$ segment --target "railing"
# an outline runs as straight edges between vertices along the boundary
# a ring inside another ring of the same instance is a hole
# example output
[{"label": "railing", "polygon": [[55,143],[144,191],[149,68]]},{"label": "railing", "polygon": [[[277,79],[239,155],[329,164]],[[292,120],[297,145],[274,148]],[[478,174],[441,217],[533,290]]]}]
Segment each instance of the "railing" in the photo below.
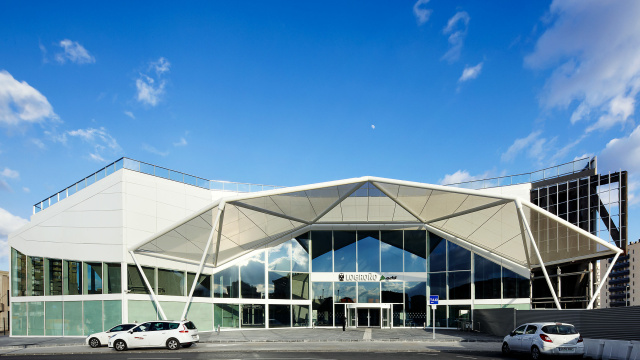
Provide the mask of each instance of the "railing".
[{"label": "railing", "polygon": [[79,191],[108,176],[123,168],[191,185],[210,190],[237,192],[253,192],[281,188],[280,186],[244,183],[215,180],[210,180],[187,174],[151,164],[123,157],[57,193],[37,203],[33,207],[33,214],[37,213],[74,194]]},{"label": "railing", "polygon": [[525,183],[530,183],[576,173],[591,167],[591,158],[588,157],[533,172],[486,179],[476,180],[465,182],[449,184],[444,184],[447,186],[472,189],[480,189],[505,186],[520,184]]}]

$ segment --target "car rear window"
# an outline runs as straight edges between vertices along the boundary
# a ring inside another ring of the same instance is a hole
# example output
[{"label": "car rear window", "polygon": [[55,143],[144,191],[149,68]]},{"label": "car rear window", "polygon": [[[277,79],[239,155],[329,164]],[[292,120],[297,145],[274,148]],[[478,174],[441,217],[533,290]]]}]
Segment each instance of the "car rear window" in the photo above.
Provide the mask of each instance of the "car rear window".
[{"label": "car rear window", "polygon": [[567,335],[574,334],[578,334],[578,333],[574,326],[570,325],[548,325],[541,328],[544,333],[550,334]]},{"label": "car rear window", "polygon": [[185,327],[190,330],[194,330],[197,329],[196,326],[192,323],[194,322],[189,321],[185,323]]}]

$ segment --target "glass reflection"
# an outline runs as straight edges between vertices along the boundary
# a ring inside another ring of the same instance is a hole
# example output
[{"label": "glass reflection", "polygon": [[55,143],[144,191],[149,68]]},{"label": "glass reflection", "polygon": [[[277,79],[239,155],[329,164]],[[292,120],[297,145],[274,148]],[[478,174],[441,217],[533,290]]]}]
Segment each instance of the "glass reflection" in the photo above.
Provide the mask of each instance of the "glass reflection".
[{"label": "glass reflection", "polygon": [[287,241],[277,246],[270,248],[268,252],[269,266],[269,270],[286,271],[291,271],[291,242]]},{"label": "glass reflection", "polygon": [[335,288],[336,303],[356,303],[356,282],[337,282],[334,284]]},{"label": "glass reflection", "polygon": [[290,327],[291,317],[290,305],[269,305],[269,328],[282,327]]},{"label": "glass reflection", "polygon": [[357,231],[357,237],[358,241],[357,245],[358,253],[358,265],[357,272],[380,272],[380,250],[379,231]]},{"label": "glass reflection", "polygon": [[309,326],[309,306],[303,305],[292,305],[292,309],[293,327],[305,327]]},{"label": "glass reflection", "polygon": [[500,299],[501,295],[500,293],[501,287],[501,266],[481,256],[475,255],[474,258],[474,269],[475,299]]},{"label": "glass reflection", "polygon": [[427,256],[426,247],[427,242],[426,239],[426,231],[422,230],[408,230],[404,232],[405,265],[405,272],[426,272],[426,260]]},{"label": "glass reflection", "polygon": [[257,328],[265,328],[265,305],[259,304],[241,304],[242,323],[242,327]]},{"label": "glass reflection", "polygon": [[449,271],[467,270],[471,270],[471,252],[452,242],[448,242]]},{"label": "glass reflection", "polygon": [[264,298],[265,294],[265,253],[262,251],[247,259],[239,265],[240,269],[241,291],[241,298]]},{"label": "glass reflection", "polygon": [[[518,274],[508,269],[503,268],[503,286],[504,298],[528,298],[530,293],[530,283],[529,279]],[[547,288],[546,283],[544,288],[550,293]]]},{"label": "glass reflection", "polygon": [[297,237],[292,240],[292,261],[293,271],[302,272],[309,272],[309,258],[310,244],[309,233],[305,233]]},{"label": "glass reflection", "polygon": [[429,233],[429,272],[446,271],[446,240],[432,233]]},{"label": "glass reflection", "polygon": [[426,306],[427,302],[426,293],[426,282],[407,282],[405,285],[405,295],[406,317],[406,326],[423,326],[426,321]]},{"label": "glass reflection", "polygon": [[384,272],[403,272],[403,231],[381,231],[381,270]]},{"label": "glass reflection", "polygon": [[333,318],[333,291],[331,282],[316,282],[312,283],[313,297],[312,307],[314,319],[316,326],[333,326],[332,320]]},{"label": "glass reflection", "polygon": [[313,272],[332,272],[333,268],[332,263],[332,231],[311,231],[312,267]]},{"label": "glass reflection", "polygon": [[356,231],[333,231],[334,251],[334,272],[356,272]]},{"label": "glass reflection", "polygon": [[292,273],[292,299],[297,300],[309,300],[309,273]]},{"label": "glass reflection", "polygon": [[449,290],[449,300],[454,300],[471,299],[471,271],[458,271],[456,272],[448,272]]},{"label": "glass reflection", "polygon": [[383,303],[403,303],[403,282],[381,282],[381,294]]},{"label": "glass reflection", "polygon": [[430,291],[430,295],[438,295],[440,300],[444,300],[447,299],[446,282],[446,272],[440,273],[432,273],[428,274],[428,278]]},{"label": "glass reflection", "polygon": [[269,299],[291,299],[290,288],[290,272],[278,272],[270,271],[268,275],[269,277]]},{"label": "glass reflection", "polygon": [[404,325],[404,309],[403,304],[396,304],[392,305],[392,317],[393,327],[403,327]]},{"label": "glass reflection", "polygon": [[448,327],[456,327],[460,328],[464,322],[470,320],[471,306],[469,305],[448,305],[449,310]]},{"label": "glass reflection", "polygon": [[214,297],[219,298],[239,298],[239,270],[237,266],[232,266],[228,268],[220,271],[214,274]]},{"label": "glass reflection", "polygon": [[358,282],[358,303],[380,303],[380,282]]}]

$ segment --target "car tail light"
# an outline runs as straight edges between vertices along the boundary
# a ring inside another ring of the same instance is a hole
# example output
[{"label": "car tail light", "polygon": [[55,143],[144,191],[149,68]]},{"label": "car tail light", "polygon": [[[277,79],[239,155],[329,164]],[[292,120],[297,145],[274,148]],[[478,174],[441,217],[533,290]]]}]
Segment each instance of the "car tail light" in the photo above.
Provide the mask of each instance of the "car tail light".
[{"label": "car tail light", "polygon": [[582,336],[579,336],[577,343],[583,342],[583,340]]},{"label": "car tail light", "polygon": [[540,334],[540,338],[545,342],[547,342],[552,343],[552,341],[550,337],[544,334]]},{"label": "car tail light", "polygon": [[180,332],[178,333],[187,333],[189,332],[184,325],[182,325],[182,329],[178,331]]}]

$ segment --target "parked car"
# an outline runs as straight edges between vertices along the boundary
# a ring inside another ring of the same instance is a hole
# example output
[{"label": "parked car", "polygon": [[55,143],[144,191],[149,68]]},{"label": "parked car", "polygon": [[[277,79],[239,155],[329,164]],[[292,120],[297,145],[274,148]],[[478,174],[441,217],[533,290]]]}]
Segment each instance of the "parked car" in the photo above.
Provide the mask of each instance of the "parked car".
[{"label": "parked car", "polygon": [[117,325],[106,331],[92,334],[87,337],[85,343],[93,348],[96,348],[104,345],[106,346],[108,342],[109,337],[113,336],[116,333],[129,330],[139,324],[131,323],[129,324],[121,324]]},{"label": "parked car", "polygon": [[170,350],[175,350],[181,347],[189,347],[193,344],[199,341],[198,331],[195,325],[190,321],[185,320],[183,321],[152,321],[143,323],[127,331],[118,333],[109,338],[108,345],[110,348],[114,348],[118,351],[123,351],[131,348],[150,347],[166,347]]},{"label": "parked car", "polygon": [[533,360],[537,360],[543,355],[577,356],[584,356],[584,343],[581,336],[573,325],[562,323],[528,323],[518,327],[503,339],[502,350],[504,355],[514,352],[529,352]]}]

